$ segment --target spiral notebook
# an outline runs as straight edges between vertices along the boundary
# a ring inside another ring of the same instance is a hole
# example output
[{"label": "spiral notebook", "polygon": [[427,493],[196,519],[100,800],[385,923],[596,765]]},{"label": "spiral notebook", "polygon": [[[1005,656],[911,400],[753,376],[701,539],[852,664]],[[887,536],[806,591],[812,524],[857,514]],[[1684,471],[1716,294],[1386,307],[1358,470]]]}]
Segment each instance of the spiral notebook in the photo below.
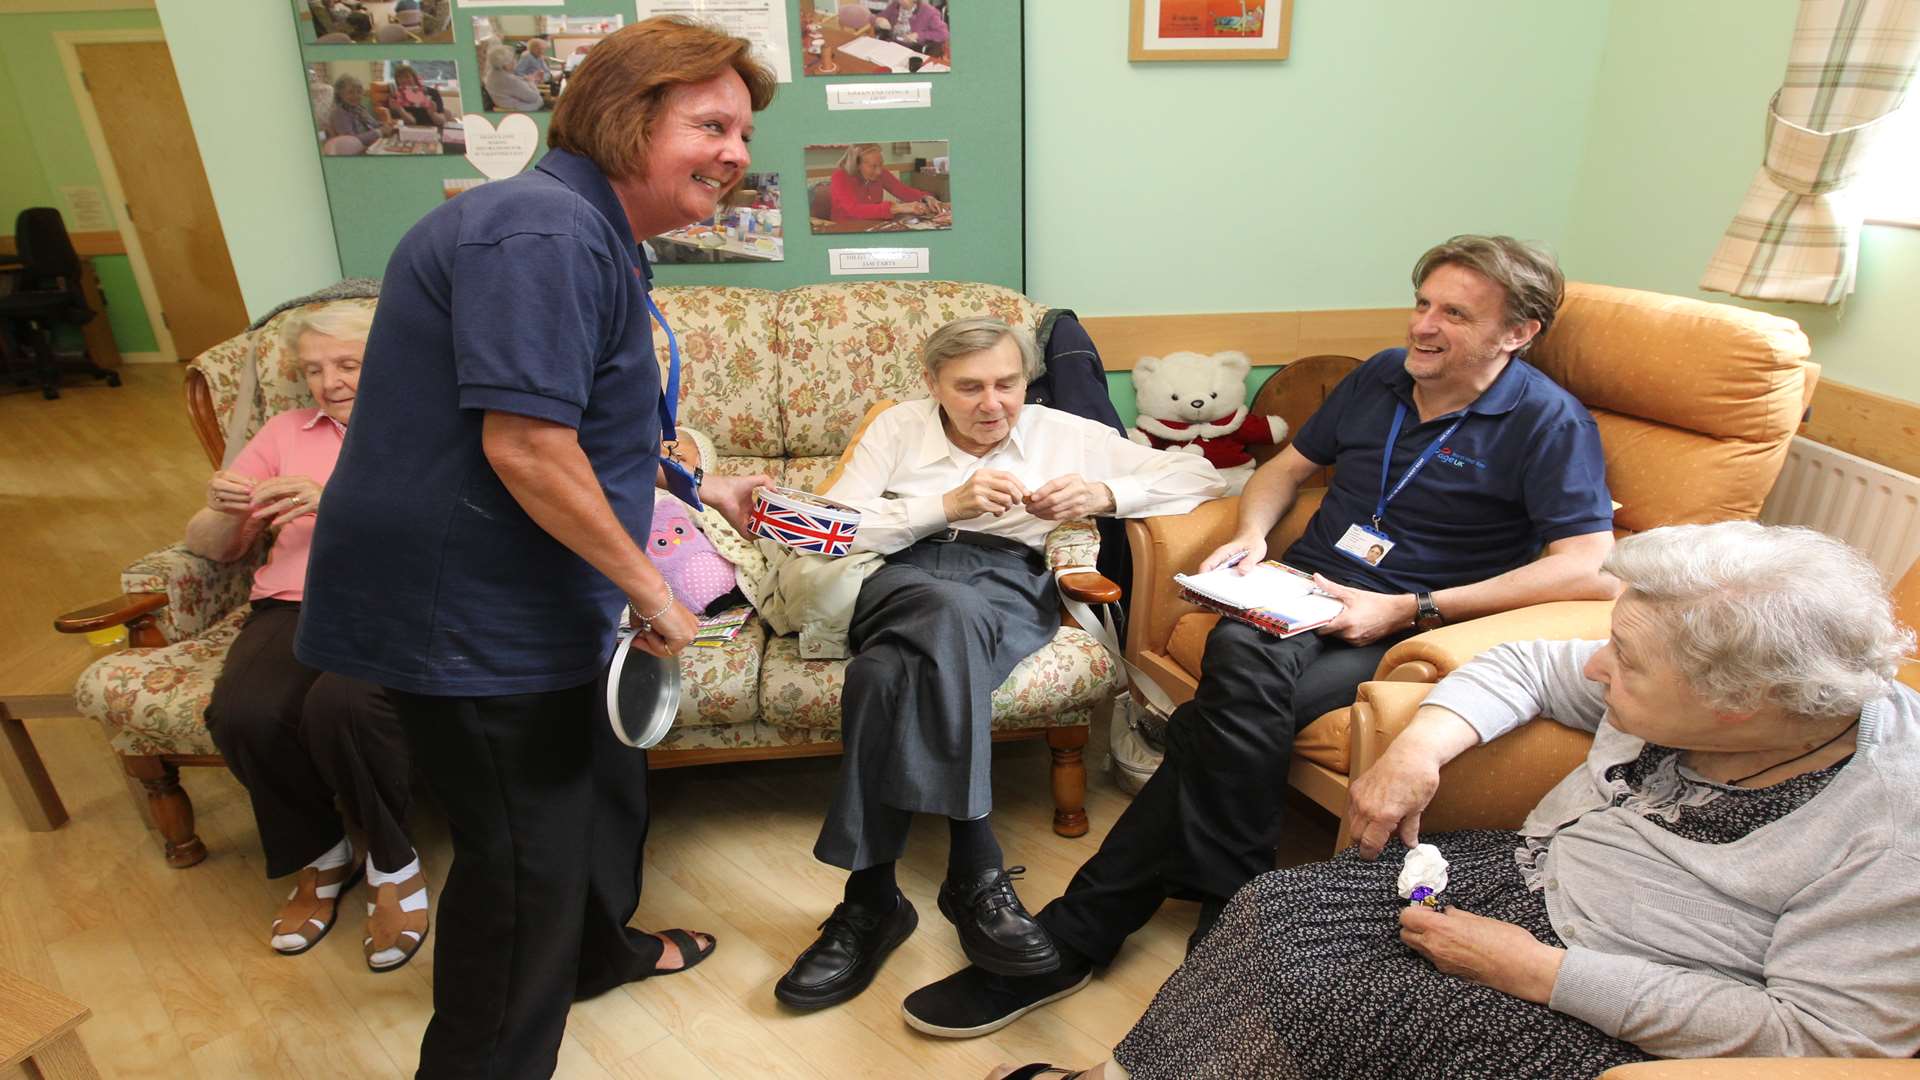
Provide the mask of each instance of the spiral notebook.
[{"label": "spiral notebook", "polygon": [[1229,565],[1199,574],[1175,574],[1175,581],[1181,586],[1183,599],[1283,638],[1324,626],[1344,610],[1344,603],[1320,592],[1314,585],[1311,576],[1272,560],[1257,564],[1243,576]]}]

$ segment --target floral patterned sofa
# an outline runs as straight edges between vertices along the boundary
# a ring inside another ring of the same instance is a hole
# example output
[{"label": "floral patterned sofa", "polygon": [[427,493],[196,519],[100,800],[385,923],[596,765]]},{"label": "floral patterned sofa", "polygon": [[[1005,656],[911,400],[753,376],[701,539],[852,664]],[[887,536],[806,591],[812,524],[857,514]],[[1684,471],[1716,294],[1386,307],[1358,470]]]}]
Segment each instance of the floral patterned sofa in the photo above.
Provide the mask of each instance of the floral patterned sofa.
[{"label": "floral patterned sofa", "polygon": [[[724,474],[768,473],[784,486],[812,488],[832,470],[869,407],[882,400],[924,397],[916,351],[933,329],[955,318],[985,313],[1033,329],[1046,310],[1012,290],[981,284],[945,282],[867,282],[772,291],[725,287],[660,288],[655,295],[663,314],[679,335],[682,356],[681,421],[708,434],[718,454],[708,467]],[[222,764],[201,717],[215,678],[243,617],[256,556],[221,566],[175,546],[139,559],[122,572],[121,598],[61,617],[60,629],[75,632],[127,624],[131,648],[98,661],[83,673],[75,690],[79,710],[102,722],[128,773],[143,784],[171,865],[188,867],[205,857],[177,771],[181,766]],[[839,700],[845,662],[802,658],[795,637],[774,637],[757,617],[724,647],[689,649],[682,660],[685,692],[676,726],[649,758],[654,767],[839,753]],[[1092,713],[1119,685],[1111,658],[1089,634],[1068,624],[1045,649],[1024,661],[994,694],[994,738],[1045,738],[1051,749],[1055,832],[1073,837],[1085,833],[1083,750]],[[277,336],[284,312],[257,330],[215,346],[194,360],[188,371],[189,416],[212,462],[220,461],[250,365],[255,369],[246,436],[279,411],[311,404],[304,384]],[[1055,566],[1092,566],[1089,528],[1049,552]],[[1118,596],[1112,584],[1088,574],[1062,584],[1089,601]]]}]

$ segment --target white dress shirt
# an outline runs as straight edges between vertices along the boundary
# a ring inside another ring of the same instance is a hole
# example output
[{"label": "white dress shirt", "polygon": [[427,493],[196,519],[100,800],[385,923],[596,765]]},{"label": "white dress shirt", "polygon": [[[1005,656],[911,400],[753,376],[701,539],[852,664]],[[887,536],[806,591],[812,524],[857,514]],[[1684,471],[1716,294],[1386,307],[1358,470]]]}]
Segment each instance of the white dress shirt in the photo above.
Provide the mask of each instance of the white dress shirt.
[{"label": "white dress shirt", "polygon": [[1013,474],[1030,492],[1059,477],[1074,474],[1109,487],[1115,504],[1112,517],[1140,517],[1182,513],[1225,493],[1225,484],[1217,470],[1200,456],[1162,451],[1133,443],[1101,423],[1040,405],[1024,404],[1007,439],[980,458],[960,450],[947,439],[937,402],[930,398],[902,402],[876,417],[861,437],[841,477],[826,495],[860,509],[862,517],[853,549],[890,554],[949,527],[1006,537],[1043,552],[1047,535],[1059,522],[1037,518],[1020,505],[1002,513],[948,523],[942,497],[981,468]]}]

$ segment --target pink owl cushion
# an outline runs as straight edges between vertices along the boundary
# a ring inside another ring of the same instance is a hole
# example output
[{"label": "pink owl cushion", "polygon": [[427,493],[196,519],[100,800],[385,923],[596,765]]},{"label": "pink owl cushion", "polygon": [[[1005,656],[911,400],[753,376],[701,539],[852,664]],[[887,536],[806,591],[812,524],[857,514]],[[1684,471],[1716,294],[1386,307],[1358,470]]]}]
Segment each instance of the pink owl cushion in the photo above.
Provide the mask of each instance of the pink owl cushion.
[{"label": "pink owl cushion", "polygon": [[645,545],[646,552],[682,604],[695,613],[703,612],[708,605],[736,587],[735,567],[721,555],[693,521],[690,508],[665,491],[657,490],[651,532]]}]

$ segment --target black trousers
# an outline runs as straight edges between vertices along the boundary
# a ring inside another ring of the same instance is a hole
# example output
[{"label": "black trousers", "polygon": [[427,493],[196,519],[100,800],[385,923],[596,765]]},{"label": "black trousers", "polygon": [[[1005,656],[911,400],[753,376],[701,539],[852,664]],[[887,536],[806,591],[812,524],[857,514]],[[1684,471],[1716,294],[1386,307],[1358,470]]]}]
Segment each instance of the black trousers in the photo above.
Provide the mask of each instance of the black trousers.
[{"label": "black trousers", "polygon": [[1297,726],[1352,701],[1357,684],[1369,678],[1396,636],[1360,648],[1310,633],[1281,640],[1237,621],[1222,619],[1208,638],[1197,694],[1170,719],[1164,762],[1117,821],[1094,856],[1076,873],[1066,892],[1037,916],[1055,938],[1101,966],[1110,962],[1128,936],[1147,922],[1166,898],[1224,901],[1255,876],[1271,868],[1283,825],[1286,776]]},{"label": "black trousers", "polygon": [[447,814],[455,857],[439,900],[434,959],[434,1013],[423,1039],[419,1077],[545,1077],[553,1072],[570,1004],[650,973],[662,952],[660,940],[626,925],[637,907],[648,818],[646,755],[618,743],[594,703],[594,684],[540,694],[474,698],[427,697],[390,690],[417,760]]},{"label": "black trousers", "polygon": [[301,606],[296,602],[264,599],[256,602],[229,651],[206,708],[206,721],[214,743],[249,793],[270,878],[293,873],[337,844],[346,831],[335,799],[366,833],[372,861],[382,870],[399,871],[415,857],[404,825],[410,804],[409,756],[406,741],[387,694],[373,684],[304,666],[294,656],[292,646]]}]

